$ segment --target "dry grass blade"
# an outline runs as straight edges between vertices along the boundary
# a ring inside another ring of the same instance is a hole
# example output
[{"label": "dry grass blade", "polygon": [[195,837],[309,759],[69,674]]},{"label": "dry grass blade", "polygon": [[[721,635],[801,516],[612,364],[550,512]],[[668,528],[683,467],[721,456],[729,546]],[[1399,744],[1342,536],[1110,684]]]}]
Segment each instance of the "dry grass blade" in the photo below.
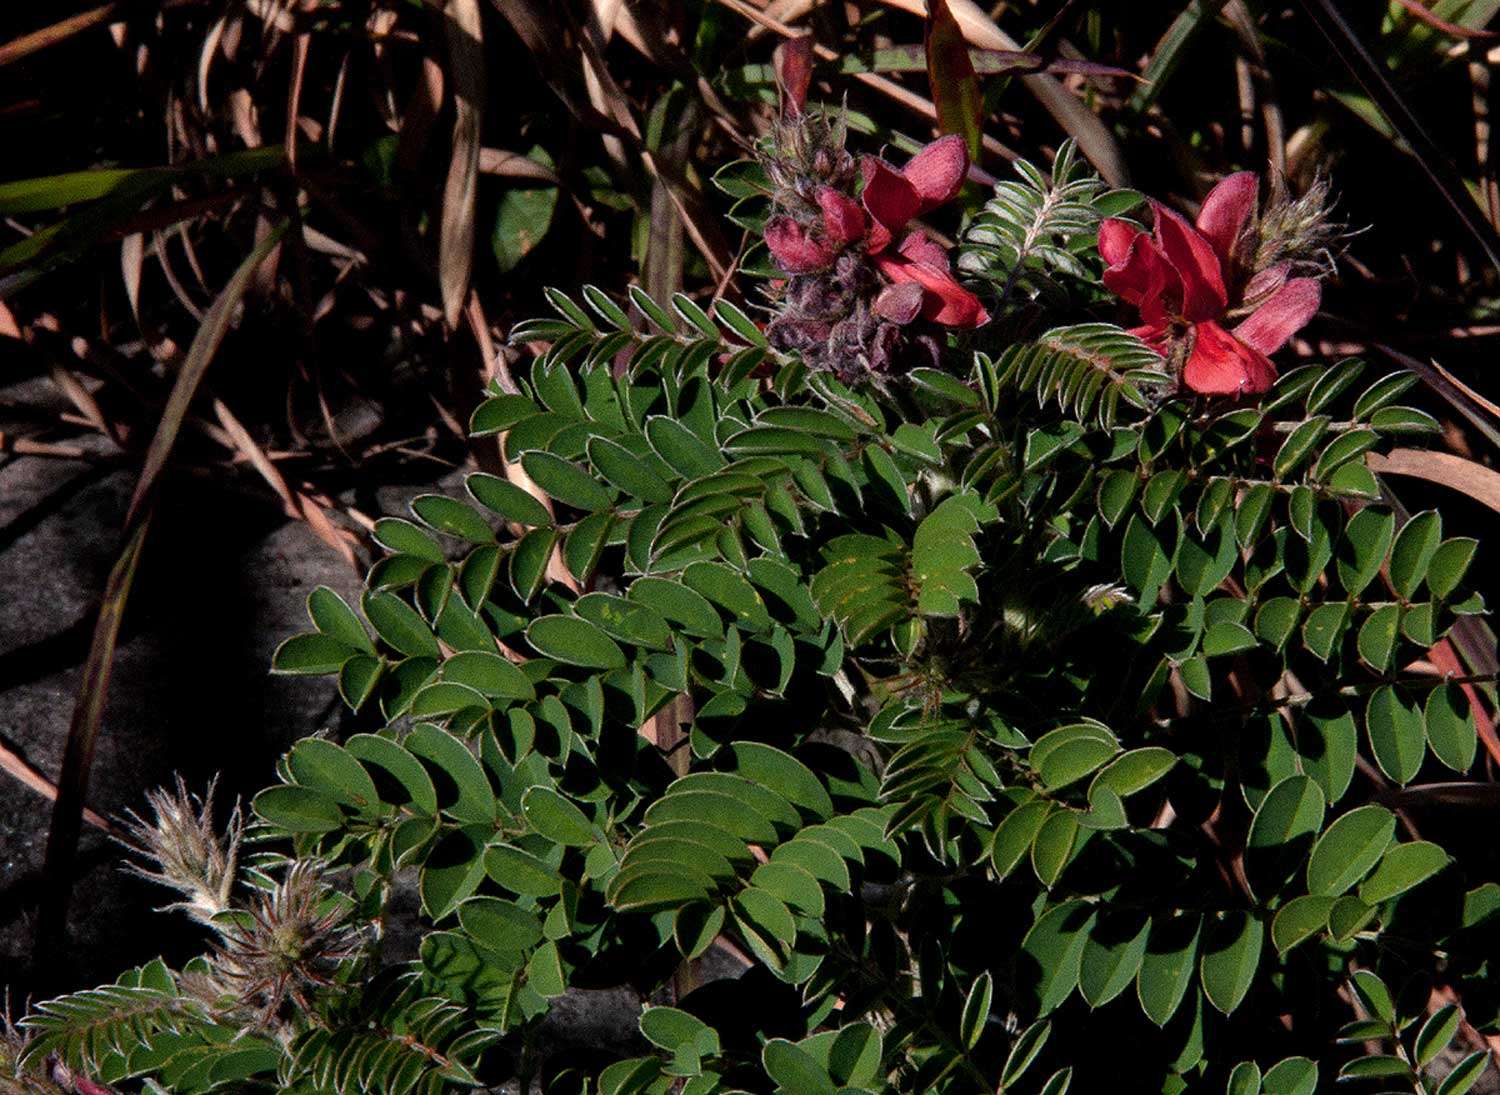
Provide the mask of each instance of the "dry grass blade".
[{"label": "dry grass blade", "polygon": [[1473,390],[1435,362],[1425,362],[1387,346],[1376,343],[1375,348],[1419,376],[1426,385],[1440,396],[1462,415],[1493,445],[1500,449],[1500,409]]},{"label": "dry grass blade", "polygon": [[1430,134],[1392,83],[1385,65],[1377,61],[1331,0],[1302,0],[1302,5],[1332,47],[1334,52],[1383,113],[1396,134],[1412,152],[1419,166],[1439,192],[1460,224],[1467,230],[1493,267],[1500,272],[1500,234],[1483,216],[1467,192],[1461,175],[1441,146]]},{"label": "dry grass blade", "polygon": [[120,6],[118,3],[107,3],[71,16],[56,23],[15,39],[0,47],[0,66],[11,64],[39,51],[58,44],[79,33],[105,23],[115,17]]},{"label": "dry grass blade", "polygon": [[212,405],[229,441],[262,477],[282,501],[284,512],[291,518],[304,521],[321,540],[336,552],[352,567],[359,568],[359,561],[355,554],[351,535],[333,524],[322,507],[302,492],[291,487],[262,448],[254,440],[239,420],[221,400],[215,399]]},{"label": "dry grass blade", "polygon": [[[1130,176],[1117,142],[1106,126],[1086,105],[1054,78],[1042,72],[1019,77],[1024,86],[1077,142],[1079,148],[1107,182],[1114,186],[1125,186]],[[949,8],[968,41],[979,48],[1015,52],[1021,49],[1020,44],[1008,35],[972,0],[948,0]],[[883,4],[921,16],[926,15],[925,0],[878,0]]]},{"label": "dry grass blade", "polygon": [[1500,472],[1454,454],[1416,449],[1395,449],[1387,454],[1369,454],[1366,459],[1367,465],[1378,474],[1418,478],[1456,490],[1500,513]]},{"label": "dry grass blade", "polygon": [[456,328],[463,310],[472,269],[480,153],[480,134],[486,79],[479,0],[450,0],[445,12],[445,27],[456,108],[450,165],[444,191],[439,243],[439,278],[445,319],[450,329]]},{"label": "dry grass blade", "polygon": [[[71,865],[76,847],[99,726],[102,719],[119,628],[149,526],[157,485],[197,389],[227,331],[257,268],[276,246],[285,229],[285,224],[268,233],[240,266],[209,309],[185,357],[148,450],[125,520],[124,546],[108,577],[69,730],[48,839],[44,870],[49,885],[39,929],[44,933],[60,933],[65,923]],[[38,941],[43,948],[49,940],[45,934]]]},{"label": "dry grass blade", "polygon": [[[0,769],[48,800],[55,801],[58,793],[56,786],[49,781],[22,756],[0,740]],[[83,821],[104,832],[114,835],[117,831],[108,820],[91,809],[85,808],[83,812]]]},{"label": "dry grass blade", "polygon": [[[938,116],[936,108],[932,101],[883,76],[869,72],[853,72],[850,77],[936,124]],[[741,15],[755,24],[788,39],[801,38],[802,32],[763,13],[742,0],[717,0],[720,4]],[[985,134],[982,139],[984,149],[1007,160],[1016,160],[1019,154],[991,136]],[[825,46],[814,44],[814,51],[821,60],[837,60],[840,55]]]}]

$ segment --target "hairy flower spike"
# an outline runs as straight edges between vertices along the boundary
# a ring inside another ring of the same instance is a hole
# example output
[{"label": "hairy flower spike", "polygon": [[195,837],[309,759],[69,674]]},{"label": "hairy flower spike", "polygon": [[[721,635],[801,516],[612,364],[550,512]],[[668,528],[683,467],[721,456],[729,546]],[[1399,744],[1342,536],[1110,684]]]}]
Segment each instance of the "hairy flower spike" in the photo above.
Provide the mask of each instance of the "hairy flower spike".
[{"label": "hairy flower spike", "polygon": [[214,965],[226,987],[246,1003],[255,1002],[261,1023],[270,1022],[288,1001],[299,1010],[308,1009],[308,990],[329,984],[338,965],[359,955],[366,934],[362,927],[348,923],[348,909],[336,891],[325,882],[325,865],[313,860],[298,860],[289,866],[281,881],[269,892],[260,894],[250,909],[222,919],[217,926],[223,941],[214,954]]},{"label": "hairy flower spike", "polygon": [[877,157],[861,157],[857,194],[854,161],[843,147],[844,125],[805,112],[782,119],[762,160],[773,187],[773,211],[763,235],[775,261],[790,277],[782,288],[768,336],[776,348],[797,352],[813,368],[834,372],[844,381],[900,374],[919,364],[935,364],[939,344],[932,327],[972,328],[989,319],[980,301],[954,278],[946,250],[919,231],[906,231],[911,220],[956,197],[968,169],[968,156],[961,137],[944,137],[928,145],[900,169]]},{"label": "hairy flower spike", "polygon": [[155,869],[136,863],[128,864],[129,871],[182,893],[186,899],[163,907],[167,910],[183,910],[200,923],[211,925],[214,917],[229,908],[244,821],[237,803],[232,811],[222,840],[216,832],[213,819],[212,800],[216,780],[210,783],[203,797],[191,796],[179,775],[174,790],[160,789],[146,794],[154,817],[149,823],[133,811],[126,812],[126,839],[120,841],[130,850],[155,864]]},{"label": "hairy flower spike", "polygon": [[1320,175],[1302,195],[1293,197],[1282,182],[1274,185],[1271,196],[1260,214],[1254,241],[1253,269],[1257,274],[1286,264],[1293,270],[1316,276],[1327,277],[1333,274],[1348,233],[1346,226],[1333,218],[1329,181]]}]

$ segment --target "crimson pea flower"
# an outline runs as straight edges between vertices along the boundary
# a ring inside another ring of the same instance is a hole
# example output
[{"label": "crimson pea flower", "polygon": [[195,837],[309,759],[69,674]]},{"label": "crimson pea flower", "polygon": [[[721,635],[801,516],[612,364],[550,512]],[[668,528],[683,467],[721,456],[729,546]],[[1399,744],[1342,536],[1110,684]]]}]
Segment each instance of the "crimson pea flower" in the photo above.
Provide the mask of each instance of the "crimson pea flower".
[{"label": "crimson pea flower", "polygon": [[[1132,331],[1163,356],[1184,361],[1182,381],[1187,388],[1202,395],[1250,395],[1267,391],[1278,374],[1269,357],[1312,318],[1320,303],[1321,289],[1315,277],[1290,277],[1290,266],[1284,262],[1255,272],[1240,287],[1236,276],[1246,265],[1247,227],[1256,211],[1259,178],[1246,170],[1226,177],[1206,197],[1195,224],[1154,201],[1155,225],[1150,234],[1120,219],[1105,219],[1099,230],[1099,252],[1107,264],[1103,279],[1107,288],[1139,309],[1143,324]],[[1230,330],[1223,325],[1231,313],[1246,316]]]},{"label": "crimson pea flower", "polygon": [[876,312],[902,326],[920,316],[931,322],[950,327],[975,327],[990,318],[977,297],[956,282],[946,250],[919,231],[910,232],[894,250],[889,245],[910,221],[957,196],[968,170],[968,153],[962,137],[949,135],[924,146],[900,171],[880,158],[866,156],[860,161],[864,186],[858,202],[833,186],[820,186],[814,194],[819,214],[810,226],[785,213],[768,220],[763,236],[778,265],[792,276],[826,271],[846,248],[859,244],[889,284],[876,303]]}]

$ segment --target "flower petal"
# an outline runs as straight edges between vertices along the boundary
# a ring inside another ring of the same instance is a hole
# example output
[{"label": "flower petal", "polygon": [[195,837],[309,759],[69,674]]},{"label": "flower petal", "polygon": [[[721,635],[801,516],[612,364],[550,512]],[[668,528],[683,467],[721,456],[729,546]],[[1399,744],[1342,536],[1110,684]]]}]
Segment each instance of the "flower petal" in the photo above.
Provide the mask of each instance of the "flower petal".
[{"label": "flower petal", "polygon": [[1261,270],[1253,275],[1243,289],[1238,303],[1243,306],[1257,306],[1267,300],[1284,285],[1290,276],[1291,262],[1280,262]]},{"label": "flower petal", "polygon": [[843,193],[829,186],[822,186],[815,197],[822,212],[825,233],[830,243],[837,247],[842,247],[863,237],[866,229],[866,219],[863,209],[852,199]]},{"label": "flower petal", "polygon": [[875,223],[871,225],[867,248],[872,253],[877,253],[886,247],[895,233],[905,226],[917,213],[921,200],[912,183],[885,161],[867,155],[860,160],[864,183],[862,198],[864,208]]},{"label": "flower petal", "polygon": [[1124,263],[1128,258],[1131,247],[1137,239],[1145,234],[1141,229],[1127,221],[1117,218],[1105,218],[1100,225],[1098,239],[1098,250],[1107,265],[1114,266]]},{"label": "flower petal", "polygon": [[1192,323],[1216,319],[1227,307],[1227,297],[1220,262],[1212,244],[1179,214],[1157,203],[1153,203],[1156,215],[1156,238],[1162,252],[1181,279],[1183,293],[1181,315]]},{"label": "flower petal", "polygon": [[1234,330],[1234,335],[1251,348],[1268,355],[1280,349],[1293,334],[1307,323],[1317,311],[1321,298],[1320,282],[1312,278],[1295,278],[1286,282]]},{"label": "flower petal", "polygon": [[1263,353],[1244,343],[1216,323],[1210,321],[1197,324],[1193,330],[1193,346],[1184,370],[1183,382],[1187,388],[1200,394],[1226,396],[1258,394],[1268,390],[1276,377],[1275,367]]},{"label": "flower petal", "polygon": [[904,326],[915,320],[922,308],[924,300],[924,290],[921,284],[915,281],[892,283],[879,293],[873,305],[873,311],[881,317],[899,325]]},{"label": "flower petal", "polygon": [[949,134],[930,143],[916,153],[900,172],[913,187],[920,199],[918,213],[926,212],[953,199],[959,193],[968,170],[969,162],[968,151],[963,137],[957,134]]},{"label": "flower petal", "polygon": [[764,238],[778,266],[789,274],[804,274],[824,269],[832,263],[837,251],[827,242],[816,238],[792,218],[785,215],[779,215],[768,221],[763,232]]},{"label": "flower petal", "polygon": [[945,271],[952,272],[948,253],[942,246],[921,232],[913,232],[903,239],[898,248],[899,253],[912,261],[926,264]]},{"label": "flower petal", "polygon": [[1101,254],[1109,264],[1103,275],[1104,285],[1126,301],[1137,306],[1148,324],[1156,325],[1163,322],[1168,311],[1164,297],[1170,292],[1174,299],[1181,296],[1181,280],[1150,235],[1125,222],[1110,218],[1101,223],[1099,242]]},{"label": "flower petal", "polygon": [[773,51],[773,66],[777,83],[783,94],[783,112],[787,117],[794,118],[802,114],[809,88],[813,67],[813,39],[811,33],[785,40]]},{"label": "flower petal", "polygon": [[1250,171],[1242,171],[1230,175],[1219,182],[1206,197],[1196,220],[1196,228],[1210,243],[1222,263],[1227,267],[1231,262],[1236,244],[1245,225],[1256,209],[1259,185],[1259,175]]},{"label": "flower petal", "polygon": [[978,326],[988,321],[988,314],[977,297],[959,284],[946,269],[923,262],[877,254],[876,262],[881,272],[893,283],[916,283],[923,288],[921,315],[927,320],[944,326],[965,328]]}]

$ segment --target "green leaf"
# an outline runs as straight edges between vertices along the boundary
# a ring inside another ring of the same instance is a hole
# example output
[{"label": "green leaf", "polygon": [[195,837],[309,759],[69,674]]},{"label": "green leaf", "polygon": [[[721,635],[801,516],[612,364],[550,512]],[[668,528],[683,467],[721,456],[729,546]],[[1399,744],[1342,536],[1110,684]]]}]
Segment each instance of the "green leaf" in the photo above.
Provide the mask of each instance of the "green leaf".
[{"label": "green leaf", "polygon": [[682,573],[682,581],[685,586],[730,612],[741,627],[753,632],[761,632],[771,629],[772,621],[764,601],[756,589],[736,571],[721,563],[697,562],[688,566]]},{"label": "green leaf", "polygon": [[1279,909],[1272,922],[1271,936],[1278,953],[1283,954],[1327,928],[1329,915],[1337,898],[1330,896],[1304,895],[1293,899]]},{"label": "green leaf", "polygon": [[1005,816],[996,830],[991,853],[992,866],[998,878],[1005,878],[1028,853],[1037,834],[1051,809],[1051,804],[1043,799],[1034,799],[1018,806]]},{"label": "green leaf", "polygon": [[1349,604],[1342,602],[1320,604],[1309,613],[1303,625],[1303,640],[1309,651],[1321,659],[1327,661],[1343,634],[1349,618]]},{"label": "green leaf", "polygon": [[530,702],[536,698],[535,688],[524,672],[513,663],[496,654],[476,651],[467,651],[456,654],[441,665],[441,673],[444,680],[464,685],[477,691],[484,696]]},{"label": "green leaf", "polygon": [[525,962],[525,953],[542,942],[544,935],[542,924],[535,913],[508,900],[478,895],[465,900],[458,907],[459,921],[464,931],[474,942],[501,957],[504,965],[518,970]]},{"label": "green leaf", "polygon": [[432,919],[440,920],[446,917],[474,892],[484,878],[482,825],[448,830],[425,857],[419,881],[419,887],[423,907]]},{"label": "green leaf", "polygon": [[1122,574],[1142,603],[1148,605],[1154,603],[1162,585],[1171,574],[1173,553],[1166,550],[1156,531],[1138,514],[1131,519],[1127,526],[1122,545]]},{"label": "green leaf", "polygon": [[1395,830],[1396,820],[1393,814],[1382,806],[1369,804],[1347,812],[1334,820],[1314,845],[1306,867],[1309,893],[1330,896],[1342,895],[1370,871],[1383,855]]},{"label": "green leaf", "polygon": [[348,659],[339,669],[339,685],[340,693],[346,704],[354,711],[361,710],[382,678],[385,670],[385,664],[374,655],[356,654]]},{"label": "green leaf", "polygon": [[1389,571],[1391,583],[1398,595],[1404,599],[1411,599],[1424,579],[1441,542],[1442,524],[1440,515],[1433,509],[1414,515],[1402,528],[1391,549]]},{"label": "green leaf", "polygon": [[297,784],[325,793],[338,802],[367,812],[380,803],[380,797],[370,776],[356,758],[333,742],[317,738],[305,738],[294,745],[287,758],[288,769]]},{"label": "green leaf", "polygon": [[1176,753],[1159,746],[1149,746],[1126,752],[1113,761],[1096,776],[1089,788],[1090,800],[1097,790],[1110,789],[1122,798],[1141,791],[1166,775],[1177,762]]},{"label": "green leaf", "polygon": [[627,594],[629,600],[647,605],[690,636],[712,640],[722,638],[724,634],[723,620],[708,599],[701,594],[678,582],[663,578],[645,577],[635,580]]},{"label": "green leaf", "polygon": [[1097,499],[1098,508],[1101,516],[1109,527],[1113,528],[1132,503],[1139,489],[1141,480],[1136,470],[1116,469],[1108,472],[1101,478]]},{"label": "green leaf", "polygon": [[420,496],[411,502],[412,511],[425,523],[436,530],[482,545],[495,542],[494,531],[478,512],[463,502],[443,495],[429,494]]},{"label": "green leaf", "polygon": [[1433,753],[1444,765],[1459,773],[1466,773],[1473,764],[1477,749],[1477,728],[1471,713],[1468,699],[1461,686],[1444,682],[1431,690],[1425,703],[1423,716],[1428,743]]},{"label": "green leaf", "polygon": [[552,518],[543,504],[533,495],[519,486],[501,477],[485,473],[474,473],[466,479],[467,490],[482,505],[510,521],[520,525],[534,527],[549,527],[552,523]]},{"label": "green leaf", "polygon": [[600,486],[584,468],[553,453],[541,450],[533,450],[522,454],[521,461],[524,470],[545,493],[556,501],[582,511],[590,512],[608,509],[613,501],[611,492]]},{"label": "green leaf", "polygon": [[1317,1063],[1305,1057],[1289,1057],[1266,1071],[1262,1083],[1262,1095],[1313,1095],[1317,1092],[1319,1075]]},{"label": "green leaf", "polygon": [[1358,729],[1354,715],[1341,700],[1334,698],[1314,702],[1303,709],[1296,737],[1301,769],[1319,783],[1329,804],[1336,803],[1345,793],[1352,782],[1358,749]]},{"label": "green leaf", "polygon": [[1409,1081],[1415,1079],[1415,1074],[1402,1058],[1390,1055],[1374,1055],[1356,1059],[1347,1063],[1340,1069],[1338,1080],[1399,1077]]},{"label": "green leaf", "polygon": [[1329,416],[1318,416],[1302,422],[1290,433],[1273,460],[1273,473],[1278,480],[1285,480],[1306,460],[1326,432],[1330,422]]},{"label": "green leaf", "polygon": [[624,652],[616,642],[595,625],[575,616],[547,615],[533,620],[526,630],[527,640],[540,654],[571,664],[588,668],[608,670],[624,668],[627,663]]},{"label": "green leaf", "polygon": [[1038,769],[1044,787],[1049,791],[1059,790],[1092,774],[1117,754],[1119,748],[1114,742],[1092,737],[1080,737],[1047,751]]},{"label": "green leaf", "polygon": [[1038,831],[1031,849],[1031,856],[1033,868],[1039,880],[1049,888],[1055,883],[1072,857],[1079,833],[1079,822],[1077,812],[1064,808],[1056,810],[1045,819]]},{"label": "green leaf", "polygon": [[1081,901],[1073,900],[1062,903],[1042,915],[1028,932],[1022,944],[1022,951],[1034,965],[1029,979],[1034,983],[1039,1013],[1044,1015],[1054,1010],[1067,1000],[1077,985],[1082,955],[1094,915],[1091,909]]},{"label": "green leaf", "polygon": [[522,810],[527,821],[536,832],[558,844],[577,847],[593,844],[596,838],[594,828],[582,811],[574,804],[552,789],[544,786],[533,786],[522,797]]},{"label": "green leaf", "polygon": [[1379,432],[1389,434],[1405,434],[1410,433],[1433,434],[1440,432],[1440,425],[1434,417],[1423,411],[1408,406],[1389,406],[1376,411],[1370,417],[1370,425]]},{"label": "green leaf", "polygon": [[613,513],[603,512],[589,515],[578,522],[572,530],[567,534],[563,549],[563,558],[569,572],[581,583],[589,583],[608,541],[615,519]]},{"label": "green leaf", "polygon": [[357,734],[346,740],[344,749],[363,763],[381,789],[381,800],[399,806],[407,806],[423,814],[435,814],[438,810],[438,798],[430,776],[417,758],[388,738],[372,734]]},{"label": "green leaf", "polygon": [[1226,1095],[1260,1095],[1262,1083],[1262,1075],[1259,1067],[1254,1061],[1242,1061],[1232,1071],[1226,1087]]},{"label": "green leaf", "polygon": [[1210,920],[1200,963],[1200,975],[1205,995],[1218,1010],[1227,1015],[1233,1012],[1243,1000],[1249,989],[1259,964],[1265,933],[1264,924],[1247,910],[1233,910]]},{"label": "green leaf", "polygon": [[272,668],[274,672],[291,674],[324,675],[338,672],[354,651],[339,639],[320,633],[305,633],[290,637],[280,644],[273,655]]},{"label": "green leaf", "polygon": [[1465,1095],[1474,1085],[1489,1066],[1491,1051],[1487,1049],[1472,1053],[1462,1059],[1443,1080],[1436,1090],[1436,1095]]},{"label": "green leaf", "polygon": [[541,587],[559,535],[550,528],[537,528],[526,533],[517,543],[510,560],[510,581],[512,589],[523,602],[531,602]]},{"label": "green leaf", "polygon": [[1414,841],[1394,845],[1388,849],[1374,870],[1359,888],[1359,899],[1371,905],[1377,905],[1411,889],[1435,875],[1451,862],[1451,858],[1442,847],[1427,841]]},{"label": "green leaf", "polygon": [[[529,185],[530,179],[510,179],[500,198],[491,235],[491,247],[501,273],[510,273],[546,235],[550,227],[559,196],[558,187],[551,185]],[[555,166],[547,150],[535,144],[526,154],[526,158],[549,170]]]},{"label": "green leaf", "polygon": [[438,643],[429,626],[413,608],[394,594],[382,592],[367,592],[363,598],[364,614],[382,640],[402,654],[413,657],[423,656],[436,657],[440,654]]},{"label": "green leaf", "polygon": [[561,892],[562,882],[556,870],[544,861],[518,848],[505,844],[490,844],[484,852],[485,873],[497,884],[523,897],[551,897]]},{"label": "green leaf", "polygon": [[652,449],[677,473],[687,479],[695,479],[713,473],[724,466],[725,461],[722,455],[703,441],[687,427],[674,419],[658,415],[646,419],[645,432]]},{"label": "green leaf", "polygon": [[472,823],[494,822],[497,806],[494,792],[480,763],[463,743],[451,734],[431,724],[424,723],[415,726],[402,743],[406,750],[427,764],[438,777],[435,782],[441,788],[445,782],[451,787],[450,795],[445,796],[444,812],[461,822]]},{"label": "green leaf", "polygon": [[411,555],[429,562],[442,563],[447,558],[440,543],[414,523],[397,518],[383,518],[376,523],[373,535],[377,542],[394,553]]},{"label": "green leaf", "polygon": [[987,970],[977,978],[971,987],[965,1001],[960,1018],[959,1031],[960,1042],[967,1049],[972,1050],[978,1043],[983,1034],[990,1012],[993,993],[993,979]]},{"label": "green leaf", "polygon": [[1360,656],[1376,673],[1383,673],[1389,666],[1398,636],[1398,626],[1402,612],[1400,604],[1388,603],[1376,607],[1360,628],[1357,640],[1357,648]]},{"label": "green leaf", "polygon": [[1147,949],[1152,918],[1144,914],[1121,913],[1111,914],[1105,913],[1098,917],[1091,928],[1080,962],[1079,987],[1091,1007],[1100,1007],[1116,997],[1136,980]]},{"label": "green leaf", "polygon": [[1465,576],[1478,548],[1478,540],[1466,537],[1444,540],[1434,552],[1427,568],[1427,581],[1429,590],[1434,598],[1440,600],[1447,599],[1456,589]]},{"label": "green leaf", "polygon": [[1179,914],[1154,917],[1137,980],[1137,994],[1145,1014],[1159,1027],[1163,1027],[1178,1010],[1197,969],[1196,959],[1202,920],[1197,914]]},{"label": "green leaf", "polygon": [[252,807],[258,815],[270,823],[292,833],[321,833],[335,831],[344,825],[344,817],[336,801],[331,797],[319,791],[295,785],[285,785],[268,788],[256,795]]},{"label": "green leaf", "polygon": [[833,815],[835,807],[822,780],[806,765],[792,756],[770,745],[751,741],[740,741],[729,747],[728,754],[733,760],[735,771],[749,779],[773,790],[793,804],[825,820]]},{"label": "green leaf", "polygon": [[784,969],[790,956],[797,937],[796,922],[786,904],[768,891],[751,885],[732,898],[730,907],[731,915],[740,934],[758,958],[775,970]]},{"label": "green leaf", "polygon": [[672,487],[642,459],[618,443],[601,437],[591,437],[588,442],[587,451],[590,461],[603,477],[616,487],[630,496],[648,503],[663,503],[671,501],[673,494]]},{"label": "green leaf", "polygon": [[647,1008],[639,1018],[640,1031],[651,1043],[676,1054],[683,1046],[690,1046],[700,1056],[717,1056],[720,1051],[720,1040],[716,1031],[696,1017],[678,1008],[660,1006]]},{"label": "green leaf", "polygon": [[307,602],[308,614],[317,630],[351,648],[374,654],[375,648],[357,615],[337,593],[325,586],[319,586],[309,596]]},{"label": "green leaf", "polygon": [[1280,781],[1267,793],[1256,812],[1246,841],[1245,872],[1255,894],[1263,900],[1275,894],[1290,878],[1307,855],[1322,825],[1326,805],[1323,792],[1315,781],[1306,775],[1295,775]]},{"label": "green leaf", "polygon": [[1384,685],[1371,696],[1366,713],[1366,728],[1374,755],[1382,771],[1395,782],[1404,786],[1418,774],[1425,751],[1426,737],[1422,713],[1414,704],[1409,704],[1393,685]]},{"label": "green leaf", "polygon": [[1065,1095],[1069,1088],[1073,1071],[1072,1067],[1065,1067],[1053,1073],[1039,1091],[1039,1095]]},{"label": "green leaf", "polygon": [[1051,1023],[1045,1020],[1037,1020],[1018,1036],[1008,1055],[1001,1074],[1001,1089],[1008,1089],[1017,1082],[1036,1059],[1045,1045],[1051,1032]]},{"label": "green leaf", "polygon": [[786,1095],[836,1095],[837,1087],[824,1068],[807,1052],[784,1038],[774,1038],[767,1041],[762,1050],[762,1063],[767,1074]]},{"label": "green leaf", "polygon": [[1204,654],[1211,657],[1242,652],[1256,647],[1257,641],[1253,633],[1242,624],[1229,621],[1225,621],[1213,625],[1205,632],[1202,645]]},{"label": "green leaf", "polygon": [[1329,913],[1329,933],[1336,943],[1347,943],[1374,919],[1377,909],[1351,894],[1336,899]]},{"label": "green leaf", "polygon": [[1457,1005],[1450,1003],[1436,1011],[1422,1026],[1415,1041],[1415,1062],[1418,1067],[1424,1067],[1429,1064],[1448,1047],[1458,1030],[1462,1017]]}]

